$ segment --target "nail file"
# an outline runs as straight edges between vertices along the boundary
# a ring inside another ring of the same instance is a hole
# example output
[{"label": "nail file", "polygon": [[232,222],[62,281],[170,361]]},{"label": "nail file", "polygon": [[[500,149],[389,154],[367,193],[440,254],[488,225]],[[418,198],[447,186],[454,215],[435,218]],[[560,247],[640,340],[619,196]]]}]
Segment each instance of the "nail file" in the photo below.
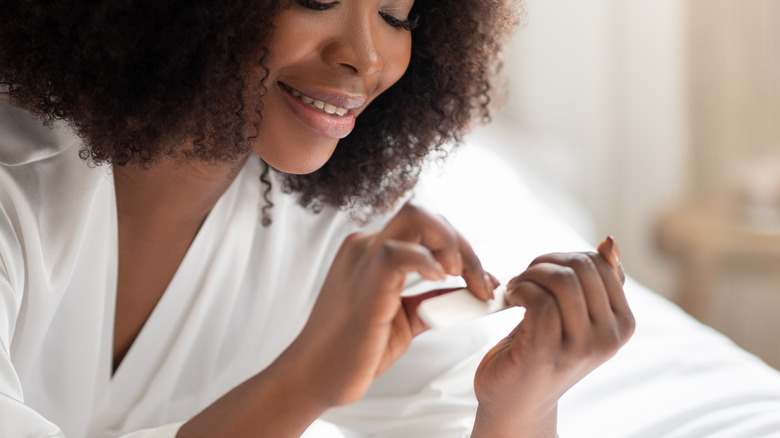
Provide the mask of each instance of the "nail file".
[{"label": "nail file", "polygon": [[[494,298],[484,302],[478,299],[467,289],[463,288],[422,301],[418,307],[417,313],[425,323],[432,328],[445,328],[463,322],[475,319],[509,308],[505,300],[506,284],[501,284],[494,292]],[[617,245],[612,237],[608,236],[598,247],[598,252],[613,268],[618,269],[620,254]]]},{"label": "nail file", "polygon": [[494,298],[484,302],[475,297],[468,289],[460,289],[422,301],[417,310],[419,316],[430,328],[445,328],[463,322],[473,320],[492,313],[508,308],[505,299],[506,286],[500,285],[494,292]]}]

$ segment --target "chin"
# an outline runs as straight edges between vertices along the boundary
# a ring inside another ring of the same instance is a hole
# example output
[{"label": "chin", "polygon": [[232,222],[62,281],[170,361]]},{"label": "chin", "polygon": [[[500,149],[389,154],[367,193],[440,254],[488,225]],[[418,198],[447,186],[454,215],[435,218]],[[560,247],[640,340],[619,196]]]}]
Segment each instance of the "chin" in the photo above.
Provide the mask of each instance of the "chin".
[{"label": "chin", "polygon": [[304,156],[299,156],[295,157],[287,156],[278,157],[267,154],[258,153],[259,156],[270,166],[276,170],[284,173],[300,175],[309,174],[314,172],[321,168],[328,161],[332,152],[326,156],[322,156],[322,154],[315,154]]}]

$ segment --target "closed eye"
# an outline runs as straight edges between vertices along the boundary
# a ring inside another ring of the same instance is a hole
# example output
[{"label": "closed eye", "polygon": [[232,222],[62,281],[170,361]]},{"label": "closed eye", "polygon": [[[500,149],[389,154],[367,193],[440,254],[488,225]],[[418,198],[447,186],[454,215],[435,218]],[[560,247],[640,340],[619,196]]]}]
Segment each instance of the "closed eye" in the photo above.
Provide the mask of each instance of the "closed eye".
[{"label": "closed eye", "polygon": [[297,0],[298,4],[308,9],[311,9],[317,11],[322,11],[330,9],[337,5],[339,1],[323,2],[315,0]]},{"label": "closed eye", "polygon": [[419,23],[419,16],[412,18],[404,20],[399,19],[387,13],[380,11],[380,15],[390,26],[410,31],[418,27]]}]

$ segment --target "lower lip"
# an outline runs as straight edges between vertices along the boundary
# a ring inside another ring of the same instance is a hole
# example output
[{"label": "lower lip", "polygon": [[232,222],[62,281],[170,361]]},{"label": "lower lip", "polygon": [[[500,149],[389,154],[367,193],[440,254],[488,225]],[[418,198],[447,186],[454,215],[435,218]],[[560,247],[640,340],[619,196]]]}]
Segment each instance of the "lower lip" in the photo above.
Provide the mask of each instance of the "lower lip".
[{"label": "lower lip", "polygon": [[278,87],[292,111],[301,121],[305,125],[314,132],[319,135],[328,138],[341,139],[350,134],[354,128],[356,119],[354,114],[351,110],[343,116],[331,115],[313,108],[294,96],[282,85],[278,83]]}]

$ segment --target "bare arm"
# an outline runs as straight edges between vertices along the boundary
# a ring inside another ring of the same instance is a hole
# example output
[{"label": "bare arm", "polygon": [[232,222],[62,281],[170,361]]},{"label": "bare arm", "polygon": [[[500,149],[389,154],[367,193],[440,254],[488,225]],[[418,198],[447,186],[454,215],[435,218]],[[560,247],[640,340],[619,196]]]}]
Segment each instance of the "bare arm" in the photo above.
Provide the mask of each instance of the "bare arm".
[{"label": "bare arm", "polygon": [[285,352],[268,368],[235,388],[180,428],[179,437],[262,436],[298,436],[329,407],[349,404],[360,398],[372,382],[404,353],[413,338],[427,329],[415,311],[422,297],[400,297],[408,273],[415,272],[429,280],[443,280],[447,274],[462,276],[471,290],[485,299],[495,285],[466,241],[445,221],[411,205],[406,205],[379,233],[356,233],[346,239],[335,258],[310,317],[301,333]]}]

